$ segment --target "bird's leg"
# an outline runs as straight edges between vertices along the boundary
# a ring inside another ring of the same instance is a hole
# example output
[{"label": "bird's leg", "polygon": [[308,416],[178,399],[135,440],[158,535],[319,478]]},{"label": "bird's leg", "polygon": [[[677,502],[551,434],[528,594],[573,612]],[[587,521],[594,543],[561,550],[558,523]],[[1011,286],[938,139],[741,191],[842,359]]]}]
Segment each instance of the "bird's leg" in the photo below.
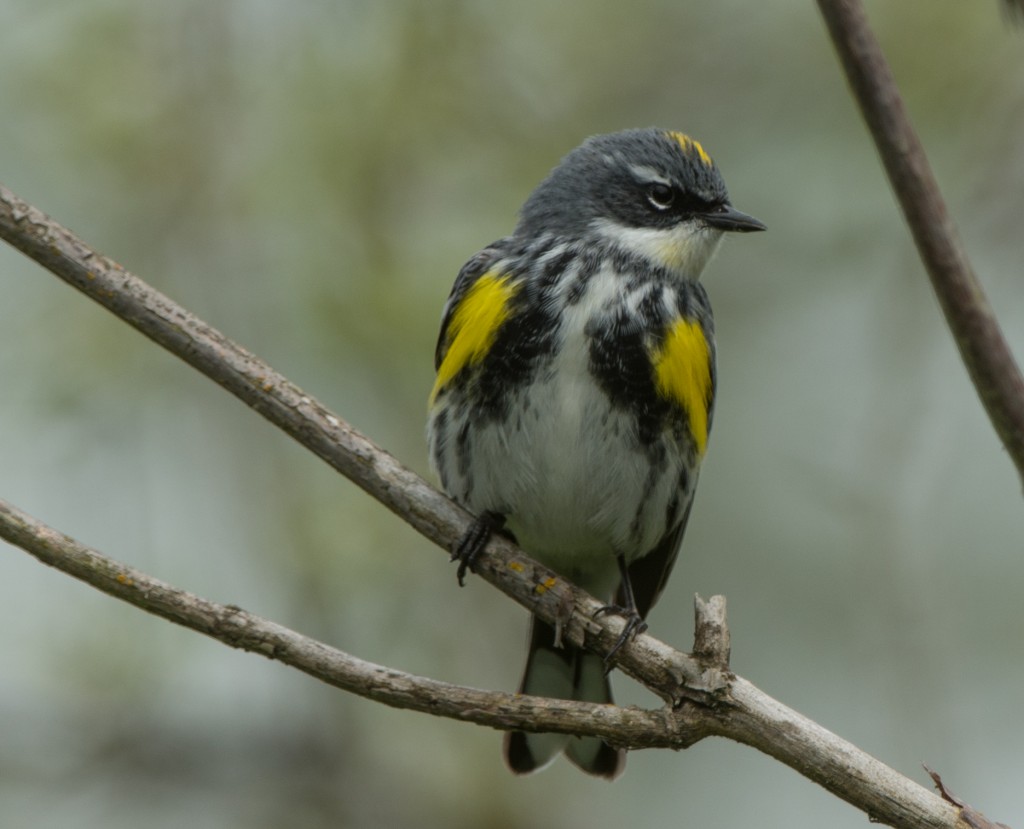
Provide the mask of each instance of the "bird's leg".
[{"label": "bird's leg", "polygon": [[612,648],[604,658],[605,674],[609,673],[612,667],[612,660],[620,648],[638,634],[645,632],[648,626],[639,613],[637,609],[632,586],[627,565],[623,556],[619,555],[616,559],[621,578],[620,589],[626,606],[611,604],[600,607],[593,617],[612,613],[624,617],[625,623],[623,631]]},{"label": "bird's leg", "polygon": [[457,578],[460,586],[464,586],[464,578],[467,570],[472,571],[475,563],[495,532],[500,532],[505,523],[505,516],[499,513],[491,511],[485,511],[476,517],[466,532],[453,548],[450,561],[458,560]]}]

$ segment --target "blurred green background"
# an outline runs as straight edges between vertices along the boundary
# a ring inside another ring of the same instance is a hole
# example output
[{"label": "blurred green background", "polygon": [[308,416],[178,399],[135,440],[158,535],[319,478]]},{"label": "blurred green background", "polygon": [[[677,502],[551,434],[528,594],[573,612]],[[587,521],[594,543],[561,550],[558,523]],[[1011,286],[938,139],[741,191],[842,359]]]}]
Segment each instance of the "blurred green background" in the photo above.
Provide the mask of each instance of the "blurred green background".
[{"label": "blurred green background", "polygon": [[[729,240],[705,277],[717,314],[720,385],[716,422],[687,539],[673,581],[651,619],[654,635],[688,649],[694,592],[728,595],[735,669],[768,692],[924,784],[924,760],[958,793],[999,821],[1023,825],[1024,525],[1019,481],[973,393],[811,3],[669,2],[276,2],[0,0],[0,181],[273,365],[416,470],[427,473],[423,423],[439,312],[458,267],[479,247],[512,229],[518,205],[553,164],[588,134],[656,123],[697,136],[722,168],[735,204],[769,224],[768,234]],[[0,826],[19,827],[328,827],[865,826],[864,816],[749,748],[711,739],[684,753],[635,752],[615,785],[588,780],[563,761],[539,776],[515,780],[501,765],[497,732],[386,708],[336,691],[284,667],[225,647],[120,604],[4,545],[0,558]],[[243,606],[367,659],[452,682],[514,689],[525,643],[526,613],[480,582],[459,590],[443,554],[245,407],[9,248],[0,248],[0,496],[112,556],[206,597]],[[994,2],[876,1],[867,5],[976,266],[1017,355],[1024,356],[1024,33],[1008,28]],[[657,701],[620,675],[618,699],[651,706]]]}]

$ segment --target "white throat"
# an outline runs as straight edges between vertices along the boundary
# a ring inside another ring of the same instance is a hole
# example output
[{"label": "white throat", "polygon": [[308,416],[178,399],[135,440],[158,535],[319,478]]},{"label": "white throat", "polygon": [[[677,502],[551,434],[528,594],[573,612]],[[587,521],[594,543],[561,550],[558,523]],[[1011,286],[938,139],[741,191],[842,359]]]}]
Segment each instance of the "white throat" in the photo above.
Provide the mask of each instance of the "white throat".
[{"label": "white throat", "polygon": [[687,279],[697,280],[706,266],[717,250],[723,235],[722,231],[700,225],[695,221],[684,222],[673,227],[664,229],[628,227],[606,219],[597,219],[591,227],[602,237],[625,251],[642,256],[654,264],[672,271]]}]

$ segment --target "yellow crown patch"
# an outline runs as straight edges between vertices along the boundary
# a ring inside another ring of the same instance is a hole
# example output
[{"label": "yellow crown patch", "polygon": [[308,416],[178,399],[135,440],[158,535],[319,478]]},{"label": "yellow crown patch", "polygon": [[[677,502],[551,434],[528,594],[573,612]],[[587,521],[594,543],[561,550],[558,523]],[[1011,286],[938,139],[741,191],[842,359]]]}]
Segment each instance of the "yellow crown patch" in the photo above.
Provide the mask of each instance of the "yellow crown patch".
[{"label": "yellow crown patch", "polygon": [[684,133],[676,131],[669,131],[666,136],[678,143],[687,155],[691,155],[696,154],[699,160],[703,165],[708,167],[713,166],[713,161],[699,142]]}]

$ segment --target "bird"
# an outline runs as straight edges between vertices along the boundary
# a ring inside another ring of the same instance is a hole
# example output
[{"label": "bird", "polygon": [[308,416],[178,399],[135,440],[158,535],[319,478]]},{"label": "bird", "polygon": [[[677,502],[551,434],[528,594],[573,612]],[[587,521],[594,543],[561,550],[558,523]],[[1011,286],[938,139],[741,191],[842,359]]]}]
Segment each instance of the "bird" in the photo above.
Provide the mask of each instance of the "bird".
[{"label": "bird", "polygon": [[[699,141],[680,131],[651,127],[592,136],[567,154],[525,200],[512,233],[481,249],[462,266],[445,304],[435,354],[436,375],[428,406],[427,439],[431,467],[449,496],[477,517],[452,554],[460,560],[459,583],[494,532],[506,535],[537,560],[608,604],[603,610],[623,614],[627,625],[614,650],[647,625],[644,619],[664,588],[683,538],[714,413],[717,370],[712,308],[700,277],[726,233],[762,231],[766,225],[733,207],[718,167]],[[609,658],[562,642],[554,627],[532,616],[527,662],[520,693],[610,704]],[[504,737],[504,759],[513,773],[524,774],[545,767],[561,753],[586,773],[612,780],[624,770],[625,752],[595,737],[510,731]]]}]

